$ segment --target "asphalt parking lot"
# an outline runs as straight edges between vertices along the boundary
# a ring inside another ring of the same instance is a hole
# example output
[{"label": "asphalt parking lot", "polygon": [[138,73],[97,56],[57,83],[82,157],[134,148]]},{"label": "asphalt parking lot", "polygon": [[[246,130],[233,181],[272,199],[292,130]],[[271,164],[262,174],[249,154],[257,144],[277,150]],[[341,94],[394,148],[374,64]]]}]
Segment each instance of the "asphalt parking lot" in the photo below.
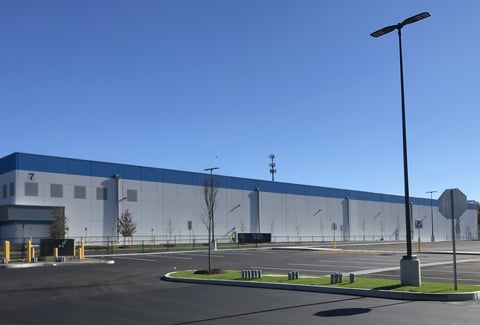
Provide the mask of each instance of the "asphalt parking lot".
[{"label": "asphalt parking lot", "polygon": [[[367,323],[372,324],[431,323],[440,324],[467,323],[476,324],[480,316],[480,304],[476,302],[452,303],[393,301],[388,299],[357,297],[346,295],[313,293],[263,289],[176,283],[162,281],[161,277],[167,272],[185,269],[205,269],[208,265],[207,250],[168,252],[114,256],[103,256],[103,260],[115,259],[115,264],[93,264],[71,265],[67,263],[42,267],[19,269],[0,268],[0,312],[3,324],[49,324],[53,322],[64,321],[71,325],[90,323],[140,324],[144,323],[175,324],[244,324],[248,322],[256,324],[316,324],[324,320],[334,324],[348,324]],[[213,267],[226,269],[261,268],[267,271],[282,273],[297,269],[302,274],[327,275],[332,272],[364,272],[369,276],[394,277],[404,248],[402,244],[372,243],[362,245],[351,243],[339,243],[337,250],[332,251],[328,244],[284,250],[270,248],[221,250],[212,252]],[[448,252],[448,243],[435,243],[430,247],[425,246],[425,253],[418,254],[421,260],[423,280],[431,279],[448,282],[452,281],[452,256]],[[480,257],[474,252],[479,251],[477,242],[459,243],[459,251],[471,250],[468,255],[459,255],[458,273],[460,282],[480,284],[480,278],[475,271],[480,265]],[[102,255],[94,258],[101,260]]]},{"label": "asphalt parking lot", "polygon": [[[406,253],[406,243],[378,242],[364,244],[360,243],[340,243],[335,251],[327,251],[325,256],[335,256],[333,264],[322,263],[321,267],[339,268],[338,272],[353,272],[364,276],[400,279],[399,261]],[[447,282],[454,282],[452,246],[452,242],[430,242],[422,243],[419,250],[418,242],[413,242],[412,247],[412,254],[417,256],[420,260],[421,266],[422,281]],[[480,241],[458,241],[456,245],[457,277],[458,283],[480,284]]]},{"label": "asphalt parking lot", "polygon": [[[335,272],[348,273],[355,273],[363,276],[399,279],[399,268],[400,260],[405,253],[405,244],[397,243],[340,243],[334,251],[330,245],[290,246],[256,249],[226,249],[212,252],[212,262],[214,268],[232,269],[257,268],[265,271],[286,274],[290,271],[298,271],[302,274],[325,276]],[[413,253],[419,258],[421,263],[422,281],[453,282],[453,259],[451,242],[423,243],[420,254],[415,242],[412,248]],[[480,242],[457,242],[457,277],[458,283],[480,284]],[[126,260],[144,262],[165,259],[176,260],[178,265],[188,269],[196,269],[207,268],[207,251],[188,251],[182,252],[155,254],[145,254],[137,256],[118,256],[112,257],[119,261]]]}]

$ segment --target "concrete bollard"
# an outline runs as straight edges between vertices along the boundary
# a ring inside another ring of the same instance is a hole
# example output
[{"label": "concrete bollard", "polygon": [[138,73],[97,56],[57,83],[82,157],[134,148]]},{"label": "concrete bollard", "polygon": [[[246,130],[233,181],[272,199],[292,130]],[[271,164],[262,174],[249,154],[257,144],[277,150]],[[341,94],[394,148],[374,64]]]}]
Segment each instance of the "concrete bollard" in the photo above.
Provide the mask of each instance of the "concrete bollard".
[{"label": "concrete bollard", "polygon": [[246,280],[255,279],[261,279],[262,277],[262,270],[257,269],[253,269],[245,270],[246,269],[242,270],[242,279]]},{"label": "concrete bollard", "polygon": [[299,272],[297,271],[292,271],[288,273],[288,280],[298,280],[299,276]]},{"label": "concrete bollard", "polygon": [[350,273],[349,277],[350,283],[355,283],[355,273]]},{"label": "concrete bollard", "polygon": [[342,273],[332,273],[330,276],[330,284],[341,284],[343,280],[343,276]]}]

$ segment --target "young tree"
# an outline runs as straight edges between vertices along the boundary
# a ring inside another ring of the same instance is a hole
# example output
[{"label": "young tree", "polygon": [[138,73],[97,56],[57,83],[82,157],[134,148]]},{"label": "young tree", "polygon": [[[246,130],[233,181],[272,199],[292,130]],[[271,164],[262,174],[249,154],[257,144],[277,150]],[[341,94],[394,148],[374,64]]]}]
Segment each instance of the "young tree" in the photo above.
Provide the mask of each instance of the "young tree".
[{"label": "young tree", "polygon": [[137,224],[133,221],[133,217],[131,213],[130,213],[128,209],[126,209],[122,214],[118,221],[117,228],[118,232],[124,237],[124,245],[125,247],[125,242],[127,237],[132,237],[133,235],[136,231]]},{"label": "young tree", "polygon": [[171,219],[169,217],[168,222],[166,229],[168,234],[168,243],[170,246],[171,242],[171,239],[172,235],[175,230],[174,224],[173,223]]},{"label": "young tree", "polygon": [[203,195],[205,204],[206,212],[206,224],[208,232],[208,243],[209,247],[208,252],[208,270],[211,274],[211,248],[212,244],[211,241],[214,240],[214,214],[216,207],[216,199],[218,191],[217,183],[215,177],[211,175],[205,179],[203,189]]},{"label": "young tree", "polygon": [[52,224],[49,231],[50,237],[52,239],[65,239],[67,223],[68,220],[65,214],[65,209],[62,207],[57,207],[52,210]]}]

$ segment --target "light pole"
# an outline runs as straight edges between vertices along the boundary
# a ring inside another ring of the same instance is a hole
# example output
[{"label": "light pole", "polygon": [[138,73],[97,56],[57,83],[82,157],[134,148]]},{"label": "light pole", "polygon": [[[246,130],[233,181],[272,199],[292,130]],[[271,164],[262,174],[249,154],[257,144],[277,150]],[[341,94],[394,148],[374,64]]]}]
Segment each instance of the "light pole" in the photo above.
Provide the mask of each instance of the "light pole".
[{"label": "light pole", "polygon": [[[320,221],[320,227],[322,239],[323,242],[323,225],[321,215],[319,219]],[[314,217],[318,215],[322,210],[322,208],[318,209],[313,215]]]},{"label": "light pole", "polygon": [[[382,215],[382,220],[380,225],[381,231],[381,240],[383,240],[383,229],[384,231],[383,227],[384,229],[383,221],[383,217]],[[374,215],[374,219],[373,217],[374,220],[378,218],[381,214],[381,211],[377,213],[375,217]],[[373,235],[372,240],[374,240],[374,236]]]},{"label": "light pole", "polygon": [[[412,256],[411,228],[409,203],[410,199],[409,196],[408,173],[407,147],[406,128],[405,106],[404,85],[403,68],[402,45],[401,31],[404,26],[417,22],[430,16],[429,12],[424,12],[406,19],[399,24],[387,26],[370,34],[373,37],[379,37],[396,30],[398,31],[400,67],[401,98],[402,114],[403,151],[404,177],[405,205],[406,235],[407,255],[403,257],[402,261],[416,260],[416,256]],[[418,283],[414,281],[410,281],[404,277],[404,273],[402,273],[402,262],[401,265],[401,271],[402,283],[410,282],[414,285],[420,285],[420,280],[418,279]],[[419,263],[418,261],[418,276],[420,276]],[[405,269],[410,269],[409,267],[405,267]],[[405,271],[409,273],[411,272]]]},{"label": "light pole", "polygon": [[116,237],[116,241],[118,241],[119,240],[118,225],[120,210],[120,202],[123,201],[119,199],[119,195],[120,191],[119,187],[120,179],[120,175],[118,174],[116,174],[112,177],[115,179],[116,189],[116,193],[115,220],[115,224],[114,226],[116,230],[117,228]]},{"label": "light pole", "polygon": [[430,191],[425,192],[427,193],[430,193],[431,199],[430,201],[431,205],[431,222],[432,226],[431,241],[433,242],[435,241],[434,230],[433,210],[433,193],[438,192],[434,190]]}]

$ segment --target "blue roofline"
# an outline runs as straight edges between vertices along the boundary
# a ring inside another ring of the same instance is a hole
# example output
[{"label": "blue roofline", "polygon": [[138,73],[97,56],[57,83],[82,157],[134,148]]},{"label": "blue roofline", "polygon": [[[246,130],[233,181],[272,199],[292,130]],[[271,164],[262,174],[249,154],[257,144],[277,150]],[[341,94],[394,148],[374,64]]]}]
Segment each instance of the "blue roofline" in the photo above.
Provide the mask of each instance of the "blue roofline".
[{"label": "blue roofline", "polygon": [[[191,172],[149,167],[86,160],[25,153],[14,153],[0,159],[0,174],[15,170],[22,170],[99,177],[112,178],[117,174],[123,179],[142,181],[160,182],[187,185],[203,186],[206,173]],[[219,187],[224,188],[253,191],[257,189],[262,192],[280,193],[298,195],[327,197],[334,198],[349,198],[355,200],[373,201],[404,204],[404,196],[333,188],[269,181],[228,176],[216,175]],[[411,202],[416,205],[431,205],[430,199],[412,197]],[[468,209],[476,209],[476,205],[469,203]],[[433,200],[433,205],[438,206],[437,200]]]}]

